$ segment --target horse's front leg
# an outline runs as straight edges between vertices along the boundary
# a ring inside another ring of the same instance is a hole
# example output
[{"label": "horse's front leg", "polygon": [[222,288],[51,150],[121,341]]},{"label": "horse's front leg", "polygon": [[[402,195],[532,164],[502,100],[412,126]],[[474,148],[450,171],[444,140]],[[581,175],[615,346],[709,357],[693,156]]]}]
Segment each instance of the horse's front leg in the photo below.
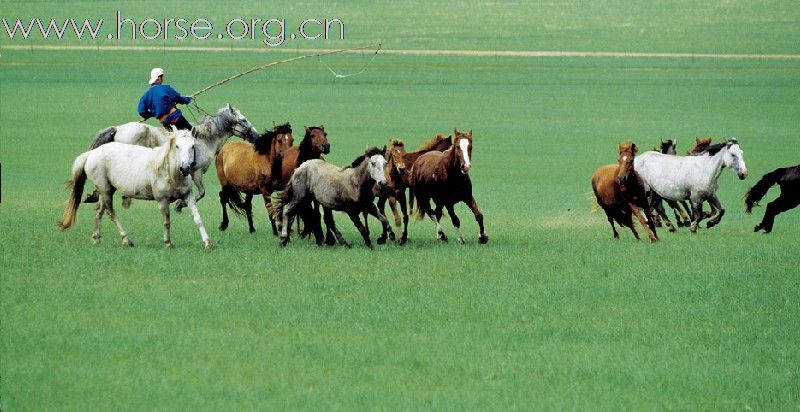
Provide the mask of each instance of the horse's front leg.
[{"label": "horse's front leg", "polygon": [[[649,209],[646,213],[635,203],[631,202],[628,205],[632,213],[637,218],[647,234],[651,242],[655,242],[659,240],[656,233],[654,224],[652,219],[648,219]],[[633,224],[631,224],[631,230],[635,232],[633,228]],[[636,237],[638,238],[638,234]]]},{"label": "horse's front leg", "polygon": [[400,192],[397,198],[398,202],[399,201],[402,213],[403,224],[403,228],[402,233],[398,241],[399,244],[402,245],[406,243],[407,239],[407,228],[409,219],[407,206],[405,194],[404,192]]},{"label": "horse's front leg", "polygon": [[696,233],[699,223],[703,219],[702,205],[704,201],[704,198],[691,198],[692,210],[692,221],[689,228],[692,233]]},{"label": "horse's front leg", "polygon": [[161,212],[163,220],[163,228],[164,232],[163,237],[163,241],[166,248],[172,248],[173,246],[170,236],[170,229],[171,225],[170,216],[169,205],[170,203],[168,199],[163,199],[158,202],[160,212]]},{"label": "horse's front leg", "polygon": [[650,202],[651,208],[656,211],[656,213],[667,226],[670,232],[675,232],[676,228],[670,220],[663,206],[662,197],[655,193],[656,192],[651,192],[654,200]]},{"label": "horse's front leg", "polygon": [[190,210],[193,217],[194,222],[198,227],[205,249],[209,250],[213,249],[213,244],[210,239],[207,233],[198,210],[194,196],[190,193],[186,196],[185,201]]},{"label": "horse's front leg", "polygon": [[195,202],[201,200],[205,196],[204,179],[203,181],[204,171],[198,168],[192,171],[192,179],[198,190],[198,192],[195,198]]},{"label": "horse's front leg", "polygon": [[[369,213],[375,217],[381,222],[383,230],[381,237],[384,241],[382,243],[380,237],[377,241],[379,245],[385,243],[387,232],[390,239],[395,240],[395,235],[386,217],[376,205],[369,203],[365,209],[365,213]],[[367,233],[369,232],[367,227]]]},{"label": "horse's front leg", "polygon": [[709,196],[708,200],[711,207],[717,211],[716,216],[707,223],[707,228],[713,227],[719,223],[724,215],[725,211],[722,207],[721,203],[715,193],[713,193]]},{"label": "horse's front leg", "polygon": [[478,240],[480,244],[485,244],[488,242],[489,238],[485,231],[484,227],[483,216],[479,209],[476,201],[474,197],[472,197],[470,203],[469,201],[469,206],[475,217],[477,224],[478,222],[480,232],[479,235]]},{"label": "horse's front leg", "polygon": [[351,220],[354,224],[361,234],[366,246],[373,250],[373,248],[369,234],[369,230],[362,224],[361,220],[357,211],[353,212],[349,212],[347,213]]}]

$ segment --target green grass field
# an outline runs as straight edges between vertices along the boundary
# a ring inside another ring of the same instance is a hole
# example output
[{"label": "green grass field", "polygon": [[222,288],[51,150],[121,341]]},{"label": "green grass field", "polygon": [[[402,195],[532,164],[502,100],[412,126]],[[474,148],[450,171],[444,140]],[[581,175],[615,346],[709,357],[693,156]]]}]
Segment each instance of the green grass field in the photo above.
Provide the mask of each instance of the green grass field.
[{"label": "green grass field", "polygon": [[[363,75],[337,80],[314,58],[249,75],[203,94],[197,102],[208,112],[232,102],[261,130],[275,122],[292,122],[298,142],[304,125],[324,124],[332,146],[331,163],[348,164],[365,149],[400,136],[411,149],[437,133],[474,129],[472,180],[491,241],[477,245],[477,226],[465,205],[456,206],[468,245],[436,243],[431,221],[411,221],[407,246],[385,245],[369,251],[345,216],[335,216],[352,249],[319,247],[296,237],[281,250],[258,201],[255,208],[257,233],[249,235],[244,219],[234,219],[226,233],[216,229],[221,217],[214,167],[206,175],[207,196],[198,206],[217,249],[205,253],[189,213],[172,216],[173,251],[163,249],[160,214],[154,202],[137,201],[119,216],[137,247],[125,248],[107,220],[102,245],[91,245],[93,208],[82,205],[76,227],[64,233],[55,228],[68,194],[63,188],[73,160],[103,127],[139,119],[134,111],[152,66],[165,67],[168,83],[187,94],[250,67],[292,56],[285,53],[9,49],[7,45],[56,45],[55,40],[10,41],[0,27],[0,162],[3,168],[0,219],[0,410],[144,410],[331,409],[446,410],[569,409],[796,410],[800,405],[800,260],[797,249],[800,210],[780,214],[771,235],[752,234],[765,208],[744,215],[742,194],[769,170],[798,163],[800,60],[640,58],[537,58],[380,55]],[[385,49],[534,50],[797,54],[800,11],[792,2],[731,2],[718,7],[678,1],[660,7],[616,1],[580,5],[440,2],[311,5],[234,3],[229,11],[218,10],[217,2],[173,3],[174,14],[223,20],[238,15],[336,16],[346,21],[349,37],[343,42],[301,43],[301,48],[357,46],[381,39]],[[751,175],[745,182],[724,170],[718,193],[727,213],[719,226],[696,233],[659,231],[661,243],[636,242],[628,230],[615,242],[603,212],[592,213],[590,177],[598,166],[616,161],[617,143],[631,139],[644,149],[676,137],[680,153],[689,149],[695,136],[738,137]],[[115,3],[71,2],[48,14],[54,3],[25,2],[3,7],[3,17],[114,17]],[[359,71],[369,60],[369,53],[332,56],[325,61],[343,74]],[[126,3],[131,16],[170,17],[149,1]],[[761,204],[778,195],[774,187]],[[445,232],[455,234],[447,218]]]}]

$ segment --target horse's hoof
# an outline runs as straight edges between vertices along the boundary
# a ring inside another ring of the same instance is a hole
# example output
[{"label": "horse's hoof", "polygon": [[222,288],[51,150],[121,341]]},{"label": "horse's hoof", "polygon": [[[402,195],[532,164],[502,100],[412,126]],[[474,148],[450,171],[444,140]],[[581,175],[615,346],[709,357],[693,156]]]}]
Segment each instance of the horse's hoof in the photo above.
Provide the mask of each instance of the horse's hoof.
[{"label": "horse's hoof", "polygon": [[383,245],[385,244],[387,240],[386,237],[380,237],[376,239],[376,243],[379,245]]},{"label": "horse's hoof", "polygon": [[93,236],[92,240],[92,244],[95,245],[100,245],[101,241],[101,238],[94,238]]},{"label": "horse's hoof", "polygon": [[394,232],[392,231],[390,231],[389,234],[389,240],[394,241],[396,240],[396,236]]},{"label": "horse's hoof", "polygon": [[123,243],[124,246],[130,247],[134,247],[134,245],[132,241],[129,240],[131,239],[125,238],[122,243]]},{"label": "horse's hoof", "polygon": [[763,229],[762,225],[759,224],[754,227],[753,232],[758,232]]},{"label": "horse's hoof", "polygon": [[214,244],[209,240],[208,240],[204,242],[204,247],[206,251],[210,251],[214,249]]},{"label": "horse's hoof", "polygon": [[255,233],[256,230],[253,228],[249,228],[249,233],[251,234]]},{"label": "horse's hoof", "polygon": [[174,246],[171,242],[167,242],[166,244],[165,242],[165,248],[169,249],[173,249],[174,247]]},{"label": "horse's hoof", "polygon": [[97,203],[99,200],[99,196],[97,192],[95,192],[90,194],[85,198],[84,203]]},{"label": "horse's hoof", "polygon": [[439,234],[437,237],[438,240],[446,243],[447,242],[449,241],[448,237],[443,233],[439,233]]},{"label": "horse's hoof", "polygon": [[479,244],[484,244],[488,243],[489,239],[488,235],[484,233],[484,234],[479,235],[478,240]]},{"label": "horse's hoof", "polygon": [[228,223],[226,222],[222,222],[224,223],[220,223],[219,228],[220,231],[225,231],[228,227]]},{"label": "horse's hoof", "polygon": [[676,228],[674,226],[670,226],[668,229],[668,231],[672,233],[676,232]]},{"label": "horse's hoof", "polygon": [[281,237],[278,242],[279,246],[283,247],[286,246],[289,241],[289,238],[287,237]]}]

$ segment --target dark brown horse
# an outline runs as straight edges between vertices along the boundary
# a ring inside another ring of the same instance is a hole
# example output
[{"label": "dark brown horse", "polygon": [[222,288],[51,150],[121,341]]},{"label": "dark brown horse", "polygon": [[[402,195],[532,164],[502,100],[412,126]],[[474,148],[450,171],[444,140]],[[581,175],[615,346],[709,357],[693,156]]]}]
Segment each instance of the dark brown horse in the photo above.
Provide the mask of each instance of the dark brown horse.
[{"label": "dark brown horse", "polygon": [[[308,160],[315,159],[321,159],[323,154],[330,154],[330,144],[323,125],[316,126],[305,127],[305,134],[303,139],[298,146],[294,146],[288,149],[281,154],[278,159],[282,172],[274,174],[273,186],[274,190],[283,190],[290,180],[295,169]],[[300,210],[298,212],[304,223],[309,223],[308,219],[316,219],[316,222],[312,222],[305,227],[312,229],[319,220],[319,213],[312,210]],[[270,214],[270,221],[274,223],[273,214]],[[280,211],[276,211],[277,215],[280,215]]]},{"label": "dark brown horse", "polygon": [[780,168],[764,175],[759,182],[748,191],[745,196],[746,213],[751,214],[753,206],[758,205],[758,201],[762,199],[767,192],[773,185],[778,184],[780,188],[780,195],[774,200],[767,205],[767,209],[761,222],[753,228],[755,233],[763,229],[766,234],[772,231],[775,216],[783,212],[794,208],[800,205],[800,165],[790,167]]},{"label": "dark brown horse", "polygon": [[[402,216],[403,230],[397,242],[402,246],[407,240],[407,229],[409,220],[405,192],[410,183],[410,173],[407,172],[418,158],[423,154],[432,151],[438,151],[442,152],[452,146],[452,137],[439,134],[424,143],[414,152],[406,153],[403,141],[398,139],[390,139],[385,155],[387,160],[386,173],[387,182],[386,186],[378,190],[378,208],[383,214],[387,199],[395,220],[395,225],[399,228],[401,224],[401,217],[396,206],[399,200]],[[378,244],[384,243],[388,234],[386,230],[377,240]]]},{"label": "dark brown horse", "polygon": [[[277,159],[281,153],[291,147],[293,141],[291,127],[289,123],[282,125],[276,125],[272,131],[268,131],[262,135],[252,144],[245,142],[231,142],[224,145],[220,150],[216,158],[216,170],[221,186],[219,196],[222,207],[222,220],[218,228],[223,231],[227,229],[229,222],[226,206],[230,206],[235,213],[246,215],[250,233],[255,232],[252,216],[252,198],[254,194],[259,193],[263,196],[266,208],[270,213],[271,205],[271,193],[273,189],[274,174],[280,173],[280,163]],[[272,226],[273,232],[277,236],[277,229],[273,222]],[[241,199],[240,192],[245,193],[245,200]]]},{"label": "dark brown horse", "polygon": [[598,168],[592,178],[592,187],[598,204],[604,211],[612,228],[614,238],[619,240],[619,235],[615,227],[615,220],[621,227],[629,227],[637,240],[641,240],[633,224],[632,215],[635,215],[645,229],[651,242],[659,241],[654,222],[649,217],[651,213],[650,204],[647,200],[644,186],[634,169],[634,159],[636,152],[636,145],[630,141],[619,145],[619,156],[617,164],[611,164]]},{"label": "dark brown horse", "polygon": [[[472,211],[479,226],[478,242],[484,244],[488,242],[489,238],[484,229],[483,216],[479,209],[472,192],[472,185],[469,173],[471,166],[471,157],[473,137],[472,130],[463,133],[455,129],[453,145],[443,152],[437,151],[432,151],[422,154],[413,164],[409,181],[409,185],[412,195],[417,201],[416,218],[421,219],[426,215],[430,216],[436,225],[437,238],[442,241],[447,241],[447,237],[442,230],[441,224],[442,210],[446,207],[453,225],[457,231],[459,243],[466,243],[460,231],[460,221],[454,211],[454,204],[461,202],[466,203]],[[436,207],[434,211],[429,204],[432,199]]]}]

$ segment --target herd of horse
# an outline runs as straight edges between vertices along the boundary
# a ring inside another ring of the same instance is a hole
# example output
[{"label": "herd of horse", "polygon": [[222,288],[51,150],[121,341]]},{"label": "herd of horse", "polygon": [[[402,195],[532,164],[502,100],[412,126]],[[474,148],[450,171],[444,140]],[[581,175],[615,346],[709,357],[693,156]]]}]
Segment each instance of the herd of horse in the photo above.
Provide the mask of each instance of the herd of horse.
[{"label": "herd of horse", "polygon": [[[712,138],[696,138],[695,147],[684,156],[677,155],[675,140],[662,141],[660,148],[637,155],[636,143],[628,142],[619,144],[617,164],[608,164],[597,169],[591,180],[595,200],[598,207],[603,209],[611,226],[614,238],[620,238],[614,223],[622,227],[628,227],[636,239],[641,239],[632,222],[634,215],[644,228],[651,242],[659,241],[655,228],[664,222],[671,232],[676,230],[663,207],[665,201],[673,210],[678,226],[688,226],[691,232],[696,232],[702,219],[708,218],[707,229],[717,225],[726,212],[716,194],[722,169],[729,168],[743,181],[748,175],[743,152],[735,138],[730,138],[720,143],[712,144]],[[771,233],[776,215],[800,205],[800,165],[790,167],[778,168],[764,175],[743,197],[748,215],[772,186],[778,184],[781,190],[779,197],[769,203],[762,221],[753,230]],[[707,213],[703,213],[703,205],[707,201],[711,210]]]},{"label": "herd of horse", "polygon": [[[121,193],[124,207],[129,207],[131,199],[156,200],[163,217],[164,245],[171,248],[169,204],[176,201],[176,211],[186,206],[190,209],[206,249],[213,248],[195,203],[205,196],[203,177],[213,158],[221,187],[219,198],[222,209],[222,220],[218,228],[225,231],[229,227],[228,209],[246,216],[250,233],[254,232],[252,197],[261,193],[275,234],[282,246],[288,244],[294,218],[299,218],[298,231],[303,235],[313,234],[317,244],[338,244],[350,247],[336,226],[332,211],[345,212],[362,235],[365,245],[372,247],[367,221],[369,214],[382,222],[382,232],[377,242],[382,245],[388,238],[402,245],[407,241],[408,209],[405,195],[408,189],[410,206],[417,202],[416,216],[420,219],[427,215],[435,222],[437,240],[448,241],[441,225],[443,210],[447,210],[461,243],[466,243],[460,231],[460,222],[453,209],[456,203],[465,202],[474,214],[479,226],[479,244],[488,242],[482,215],[473,196],[470,175],[473,134],[455,129],[452,136],[436,135],[414,152],[407,153],[402,140],[392,139],[382,148],[370,146],[347,167],[339,167],[326,161],[323,156],[331,151],[325,126],[305,127],[305,134],[299,145],[294,146],[291,124],[274,124],[272,129],[260,134],[240,111],[227,104],[214,116],[206,116],[189,131],[175,129],[171,132],[138,121],[103,129],[96,136],[89,149],[75,159],[67,186],[71,192],[63,216],[58,225],[63,231],[74,226],[80,203],[96,203],[95,226],[92,236],[93,243],[100,244],[102,216],[106,213],[117,227],[124,245],[133,246],[113,207],[113,195]],[[388,199],[396,226],[403,227],[398,239],[384,214],[384,207]],[[95,192],[81,200],[87,179],[95,185]],[[319,207],[323,210],[324,236],[320,219]],[[225,142],[234,135],[245,141]],[[191,192],[194,185],[199,190],[196,196]],[[399,201],[402,217],[395,206]]]},{"label": "herd of horse", "polygon": [[[204,174],[214,159],[220,186],[219,199],[222,211],[221,230],[229,228],[228,209],[247,218],[249,233],[254,233],[252,197],[261,194],[275,235],[281,247],[289,243],[292,224],[297,219],[297,231],[303,236],[313,235],[317,244],[350,246],[336,226],[332,211],[345,212],[361,234],[366,246],[372,248],[368,222],[369,215],[381,222],[382,230],[376,242],[383,245],[388,239],[403,245],[408,241],[409,212],[417,202],[415,217],[422,219],[427,215],[435,224],[436,239],[447,242],[441,221],[446,208],[461,244],[465,243],[454,206],[463,201],[471,210],[479,227],[478,243],[488,243],[483,217],[474,198],[470,176],[473,134],[455,129],[452,136],[436,135],[411,153],[406,151],[404,141],[393,138],[382,148],[368,146],[349,166],[339,167],[324,160],[331,148],[324,126],[305,127],[303,140],[295,147],[290,124],[276,124],[261,135],[239,110],[227,104],[214,116],[205,116],[189,131],[154,127],[138,121],[101,129],[88,149],[74,160],[67,187],[71,192],[59,226],[63,231],[74,225],[80,203],[96,203],[93,243],[100,243],[102,217],[107,213],[119,231],[124,246],[133,244],[113,208],[113,195],[119,192],[127,209],[132,199],[156,200],[162,213],[165,245],[171,248],[169,204],[176,202],[176,211],[188,206],[207,250],[213,248],[195,203],[205,196]],[[652,242],[659,241],[656,228],[665,224],[671,232],[676,230],[663,207],[664,202],[673,210],[677,225],[696,233],[701,220],[708,218],[708,229],[718,224],[726,212],[716,194],[720,173],[727,167],[744,180],[748,173],[742,150],[734,137],[713,145],[711,138],[698,138],[693,149],[685,155],[676,155],[676,140],[661,141],[661,147],[639,155],[635,142],[620,143],[617,163],[601,166],[591,179],[596,204],[604,210],[615,238],[619,238],[615,223],[631,230],[636,239],[640,239],[632,221],[635,216]],[[746,213],[750,213],[773,185],[780,185],[781,195],[767,205],[764,217],[754,230],[771,233],[776,215],[800,205],[800,165],[776,169],[764,175],[745,195]],[[400,233],[397,237],[384,213],[387,200]],[[92,181],[96,191],[81,201],[86,181]],[[230,136],[241,137],[244,141],[226,142]],[[703,204],[709,203],[711,211],[703,213]]]}]

